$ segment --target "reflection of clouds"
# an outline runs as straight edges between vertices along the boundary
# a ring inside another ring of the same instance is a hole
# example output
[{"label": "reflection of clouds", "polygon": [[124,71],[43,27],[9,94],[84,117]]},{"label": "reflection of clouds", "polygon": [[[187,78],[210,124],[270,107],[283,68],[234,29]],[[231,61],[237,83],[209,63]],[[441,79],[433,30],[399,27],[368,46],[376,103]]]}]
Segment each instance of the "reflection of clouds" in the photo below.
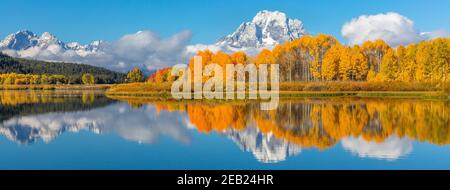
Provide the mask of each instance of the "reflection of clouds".
[{"label": "reflection of clouds", "polygon": [[44,114],[31,116],[15,117],[5,121],[0,126],[0,133],[12,140],[22,143],[32,143],[39,139],[43,139],[46,143],[55,138],[60,134],[66,131],[75,132],[82,130],[88,130],[97,133],[115,133],[125,139],[142,143],[153,143],[157,141],[160,136],[169,136],[184,143],[190,142],[191,138],[185,126],[185,116],[181,113],[169,113],[164,111],[157,113],[153,106],[147,106],[136,110],[131,108],[126,104],[115,104],[104,108],[80,112],[54,113]]},{"label": "reflection of clouds", "polygon": [[286,160],[287,156],[293,156],[299,154],[301,151],[301,147],[297,145],[288,142],[282,139],[277,139],[273,136],[269,134],[264,134],[255,127],[253,126],[248,126],[247,128],[240,130],[235,130],[233,129],[226,132],[227,136],[240,146],[241,149],[248,152],[252,152],[256,159],[261,162],[266,163],[274,163]]},{"label": "reflection of clouds", "polygon": [[365,157],[382,159],[391,160],[395,160],[410,153],[413,149],[412,144],[410,140],[406,138],[400,138],[394,135],[392,135],[380,143],[365,140],[361,137],[357,138],[351,137],[344,138],[341,140],[343,148],[361,157]]}]

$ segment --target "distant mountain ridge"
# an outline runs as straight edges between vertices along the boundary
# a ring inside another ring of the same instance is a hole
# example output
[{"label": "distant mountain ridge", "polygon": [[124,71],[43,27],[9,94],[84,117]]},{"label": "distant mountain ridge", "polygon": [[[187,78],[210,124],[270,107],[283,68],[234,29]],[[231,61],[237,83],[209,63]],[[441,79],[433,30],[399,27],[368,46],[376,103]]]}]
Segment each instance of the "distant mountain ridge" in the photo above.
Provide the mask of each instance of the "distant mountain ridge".
[{"label": "distant mountain ridge", "polygon": [[13,50],[17,51],[31,49],[36,47],[40,48],[44,48],[55,51],[61,49],[68,50],[72,50],[79,55],[83,57],[84,56],[94,53],[98,51],[99,47],[103,42],[99,40],[86,45],[82,45],[78,42],[74,42],[66,43],[61,41],[52,34],[48,32],[44,32],[40,37],[31,31],[27,30],[21,30],[17,32],[9,35],[3,39],[0,43],[0,50]]}]

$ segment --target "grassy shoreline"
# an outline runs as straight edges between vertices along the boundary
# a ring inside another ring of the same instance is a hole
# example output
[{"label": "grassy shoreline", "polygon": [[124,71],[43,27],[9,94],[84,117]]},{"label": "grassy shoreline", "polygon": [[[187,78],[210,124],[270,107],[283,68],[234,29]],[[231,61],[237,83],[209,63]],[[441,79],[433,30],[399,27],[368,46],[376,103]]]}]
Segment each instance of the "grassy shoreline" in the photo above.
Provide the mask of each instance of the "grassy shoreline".
[{"label": "grassy shoreline", "polygon": [[71,85],[63,84],[61,85],[0,85],[0,90],[103,90],[105,91],[113,86],[114,85],[108,84],[104,84],[84,85]]},{"label": "grassy shoreline", "polygon": [[[312,97],[318,98],[323,97],[382,97],[405,98],[430,98],[449,99],[450,95],[447,89],[447,84],[433,83],[410,84],[402,83],[384,84],[388,87],[384,87],[382,83],[352,82],[301,82],[297,83],[280,83],[280,97],[290,98],[303,97],[307,98]],[[94,90],[103,91],[107,96],[135,97],[172,98],[170,91],[171,83],[156,84],[152,83],[131,83],[129,84],[113,84],[75,85],[0,85],[0,90],[64,90],[73,91]],[[357,90],[350,90],[356,87]]]},{"label": "grassy shoreline", "polygon": [[[375,82],[298,82],[294,83],[280,83],[280,97],[364,97],[390,97],[425,98],[431,98],[448,99],[450,94],[449,91],[450,87],[450,83],[416,83],[394,82],[385,83]],[[171,97],[170,89],[172,84],[168,83],[162,83],[158,84],[152,83],[132,83],[128,84],[122,84],[114,85],[106,91],[106,94],[110,96],[148,97]]]}]

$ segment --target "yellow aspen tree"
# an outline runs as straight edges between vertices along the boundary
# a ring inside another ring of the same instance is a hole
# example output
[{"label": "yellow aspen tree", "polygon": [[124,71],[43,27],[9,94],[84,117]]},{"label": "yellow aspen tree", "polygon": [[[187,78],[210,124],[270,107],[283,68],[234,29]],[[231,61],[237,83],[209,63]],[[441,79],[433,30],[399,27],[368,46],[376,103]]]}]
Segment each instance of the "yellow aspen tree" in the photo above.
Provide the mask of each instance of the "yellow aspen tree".
[{"label": "yellow aspen tree", "polygon": [[340,56],[343,47],[340,45],[335,45],[328,50],[323,60],[322,70],[322,74],[325,80],[336,80],[338,77],[338,73],[341,55]]},{"label": "yellow aspen tree", "polygon": [[413,44],[412,44],[403,49],[402,51],[401,49],[397,49],[397,56],[402,57],[399,64],[400,66],[399,80],[403,81],[404,82],[409,82],[414,80],[414,74],[416,67],[415,57],[416,55],[417,45]]},{"label": "yellow aspen tree", "polygon": [[233,64],[246,64],[248,61],[248,57],[245,52],[239,51],[240,52],[236,52],[231,55],[231,57]]},{"label": "yellow aspen tree", "polygon": [[368,61],[369,67],[369,69],[375,72],[375,73],[379,73],[380,71],[380,67],[382,59],[387,50],[390,49],[389,45],[385,42],[382,40],[377,40],[374,42],[370,41],[366,41],[362,46],[363,51]]},{"label": "yellow aspen tree", "polygon": [[431,72],[432,70],[431,65],[432,55],[431,53],[432,49],[429,43],[425,42],[422,42],[418,45],[415,60],[417,67],[415,74],[415,80],[418,81],[423,82],[432,80],[431,79]]},{"label": "yellow aspen tree", "polygon": [[354,46],[351,50],[351,63],[354,71],[352,80],[364,80],[366,79],[369,68],[368,62],[361,49],[359,46]]},{"label": "yellow aspen tree", "polygon": [[398,70],[397,59],[397,58],[394,51],[391,49],[386,52],[386,53],[383,57],[381,65],[381,69],[380,73],[381,73],[384,80],[387,81],[393,81],[397,79]]},{"label": "yellow aspen tree", "polygon": [[267,49],[263,49],[255,58],[254,62],[256,65],[263,64],[273,64],[275,61],[274,57],[271,51]]},{"label": "yellow aspen tree", "polygon": [[353,71],[353,67],[352,66],[350,52],[349,48],[346,47],[341,49],[340,57],[339,72],[339,78],[344,81],[352,80],[351,79]]},{"label": "yellow aspen tree", "polygon": [[445,40],[441,38],[439,38],[432,41],[431,40],[432,48],[432,76],[432,80],[437,81],[447,81],[446,77],[449,63],[450,60],[448,58],[449,49]]},{"label": "yellow aspen tree", "polygon": [[397,80],[401,81],[405,81],[405,69],[404,71],[406,51],[405,47],[401,45],[394,49],[395,51],[395,55],[396,55],[398,71],[397,76]]},{"label": "yellow aspen tree", "polygon": [[329,35],[322,34],[318,34],[314,39],[311,56],[312,55],[313,56],[313,60],[311,64],[311,68],[310,69],[313,76],[316,79],[322,80],[323,79],[322,72],[322,63],[325,53],[333,46],[337,43],[337,40],[333,37]]}]

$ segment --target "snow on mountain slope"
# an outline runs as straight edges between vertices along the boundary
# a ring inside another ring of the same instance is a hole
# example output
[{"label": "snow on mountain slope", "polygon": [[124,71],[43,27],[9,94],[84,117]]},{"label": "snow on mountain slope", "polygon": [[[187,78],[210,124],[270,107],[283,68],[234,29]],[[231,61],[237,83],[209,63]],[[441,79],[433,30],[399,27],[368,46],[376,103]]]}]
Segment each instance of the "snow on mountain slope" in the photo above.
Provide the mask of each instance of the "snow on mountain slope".
[{"label": "snow on mountain slope", "polygon": [[213,51],[221,50],[226,52],[237,51],[245,51],[248,53],[256,52],[260,49],[265,48],[271,48],[277,45],[300,37],[307,34],[300,20],[288,18],[285,13],[277,11],[270,11],[264,10],[259,12],[258,12],[251,22],[244,22],[231,34],[218,40],[219,41],[214,44],[209,45],[201,44],[192,45],[188,47],[188,51],[194,53],[200,50],[209,49]]},{"label": "snow on mountain slope", "polygon": [[256,126],[250,126],[242,130],[230,130],[226,132],[226,136],[232,140],[244,151],[251,152],[258,161],[265,163],[275,163],[280,162],[286,160],[290,156],[298,155],[301,151],[301,147],[295,144],[286,141],[281,139],[278,139],[273,136],[269,134],[263,134]]},{"label": "snow on mountain slope", "polygon": [[6,38],[1,41],[0,42],[0,50],[8,49],[17,50],[23,50],[37,45],[39,40],[39,37],[34,34],[33,32],[27,30],[23,30],[17,32],[13,34],[8,35]]},{"label": "snow on mountain slope", "polygon": [[94,41],[93,43],[86,45],[81,45],[77,42],[65,43],[61,41],[55,36],[49,32],[45,32],[40,36],[38,36],[32,32],[27,30],[22,30],[15,33],[8,35],[4,40],[0,41],[0,50],[6,50],[23,51],[22,57],[32,57],[31,52],[39,50],[48,50],[53,53],[70,50],[76,51],[77,54],[83,57],[91,53],[95,53],[98,49],[98,47],[101,41]]},{"label": "snow on mountain slope", "polygon": [[265,10],[257,13],[251,22],[246,22],[241,24],[237,30],[231,34],[219,40],[216,44],[224,45],[228,45],[232,47],[240,48],[245,47],[262,47],[273,46],[303,36],[305,33],[302,22],[300,20],[287,18],[286,14],[278,11],[269,11]]}]

